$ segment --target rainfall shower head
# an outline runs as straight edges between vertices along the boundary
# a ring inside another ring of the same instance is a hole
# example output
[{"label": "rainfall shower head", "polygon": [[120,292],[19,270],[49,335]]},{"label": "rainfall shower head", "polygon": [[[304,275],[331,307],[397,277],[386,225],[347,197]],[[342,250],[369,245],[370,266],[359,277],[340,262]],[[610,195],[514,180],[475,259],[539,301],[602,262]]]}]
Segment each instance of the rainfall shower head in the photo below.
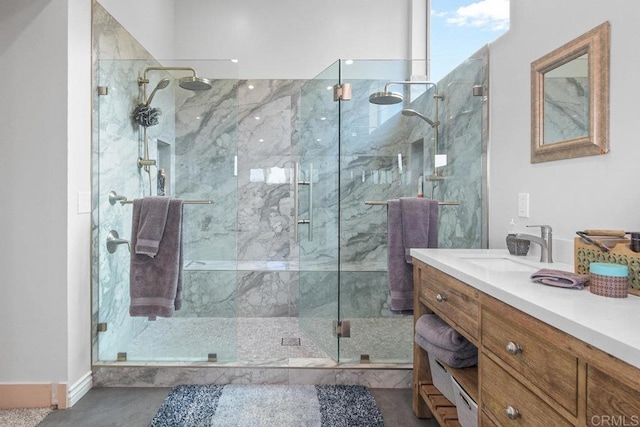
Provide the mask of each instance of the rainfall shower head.
[{"label": "rainfall shower head", "polygon": [[436,83],[428,81],[390,81],[385,84],[383,91],[371,94],[369,98],[369,102],[378,105],[390,105],[399,103],[403,102],[403,96],[401,93],[389,91],[388,87],[391,85],[421,85],[432,86],[436,87],[436,93],[437,91],[437,87]]},{"label": "rainfall shower head", "polygon": [[390,105],[400,103],[403,101],[403,95],[399,93],[395,92],[387,91],[386,90],[381,92],[377,92],[370,95],[369,102],[378,105]]},{"label": "rainfall shower head", "polygon": [[150,95],[146,101],[146,106],[150,105],[153,98],[157,91],[165,88],[169,85],[170,81],[170,80],[166,78],[161,80],[160,80],[156,86],[153,90]]},{"label": "rainfall shower head", "polygon": [[194,73],[194,76],[183,77],[179,81],[179,86],[185,89],[193,91],[199,91],[208,90],[212,88],[212,84],[211,80],[201,77],[197,77]]},{"label": "rainfall shower head", "polygon": [[411,109],[404,109],[400,112],[405,116],[416,116],[427,122],[431,127],[437,127],[439,123],[431,120],[419,112],[415,110]]}]

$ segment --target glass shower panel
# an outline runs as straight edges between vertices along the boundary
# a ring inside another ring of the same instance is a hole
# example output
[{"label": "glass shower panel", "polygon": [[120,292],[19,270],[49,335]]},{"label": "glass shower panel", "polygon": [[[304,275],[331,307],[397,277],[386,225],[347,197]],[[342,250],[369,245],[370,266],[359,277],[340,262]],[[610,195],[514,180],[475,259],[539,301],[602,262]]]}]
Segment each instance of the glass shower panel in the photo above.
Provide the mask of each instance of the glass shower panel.
[{"label": "glass shower panel", "polygon": [[[100,60],[97,64],[97,86],[108,86],[108,94],[98,97],[95,119],[97,124],[94,151],[94,205],[97,209],[94,254],[98,259],[97,286],[98,323],[106,330],[98,333],[98,361],[107,362],[116,360],[141,361],[235,361],[237,356],[236,258],[237,178],[237,65],[229,61],[162,61],[162,66],[172,68],[193,67],[199,76],[211,79],[213,87],[205,91],[190,91],[179,87],[177,79],[186,75],[182,70],[161,70],[149,72],[147,96],[162,78],[170,78],[168,87],[157,90],[149,107],[159,109],[158,124],[144,128],[132,119],[132,112],[141,101],[137,78],[146,67],[160,65],[154,60]],[[122,239],[130,239],[132,206],[114,199],[112,192],[129,200],[160,194],[185,200],[212,200],[213,204],[183,204],[183,302],[172,318],[159,318],[154,321],[129,315],[129,250],[126,244],[119,245],[112,254],[105,246],[108,232],[115,230]],[[148,156],[156,165],[139,168],[136,159]]]},{"label": "glass shower panel", "polygon": [[299,242],[299,281],[300,293],[299,322],[301,330],[333,359],[338,360],[339,341],[334,335],[334,322],[338,321],[339,303],[339,201],[339,135],[338,131],[340,102],[334,101],[333,90],[340,80],[340,62],[336,62],[316,77],[305,84],[301,91],[300,113],[299,172],[295,183],[298,209],[298,229],[297,238]]},{"label": "glass shower panel", "polygon": [[[405,103],[379,106],[369,102],[370,94],[382,91],[388,81],[408,81],[421,65],[418,61],[357,60],[342,65],[342,82],[352,84],[352,100],[343,103],[340,118],[341,149],[340,162],[340,318],[351,322],[351,337],[342,339],[340,347],[340,360],[344,362],[357,362],[363,359],[375,363],[411,363],[413,351],[412,316],[408,314],[396,314],[389,311],[389,293],[387,281],[387,206],[368,203],[416,195],[417,183],[423,167],[422,153],[412,151],[409,136],[416,122],[400,114],[401,109],[425,93],[426,86],[407,87],[390,85],[390,90],[404,94]],[[424,136],[432,132],[424,128]]]}]

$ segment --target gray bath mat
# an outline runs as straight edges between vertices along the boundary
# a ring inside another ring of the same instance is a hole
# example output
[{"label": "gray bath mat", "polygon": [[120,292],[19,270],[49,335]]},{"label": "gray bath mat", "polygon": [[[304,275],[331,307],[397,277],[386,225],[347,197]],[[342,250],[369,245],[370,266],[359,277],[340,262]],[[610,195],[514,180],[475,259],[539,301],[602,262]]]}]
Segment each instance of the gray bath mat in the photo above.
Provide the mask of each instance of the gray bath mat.
[{"label": "gray bath mat", "polygon": [[367,387],[336,385],[237,385],[215,386],[184,385],[173,388],[151,423],[150,427],[228,427],[232,426],[271,427],[303,426],[324,427],[380,427],[384,426],[381,414],[373,397]]}]

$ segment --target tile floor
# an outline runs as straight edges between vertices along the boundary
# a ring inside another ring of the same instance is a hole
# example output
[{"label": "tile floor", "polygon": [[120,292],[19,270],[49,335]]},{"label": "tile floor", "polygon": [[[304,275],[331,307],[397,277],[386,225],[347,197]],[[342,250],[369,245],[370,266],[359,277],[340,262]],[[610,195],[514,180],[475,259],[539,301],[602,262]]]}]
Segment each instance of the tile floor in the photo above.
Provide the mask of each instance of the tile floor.
[{"label": "tile floor", "polygon": [[[52,411],[37,427],[146,427],[154,416],[170,389],[158,387],[148,388],[117,388],[94,388],[70,409]],[[438,423],[434,419],[426,420],[417,419],[413,414],[411,407],[412,392],[408,389],[372,389],[372,393],[382,413],[386,427],[437,427]]]}]

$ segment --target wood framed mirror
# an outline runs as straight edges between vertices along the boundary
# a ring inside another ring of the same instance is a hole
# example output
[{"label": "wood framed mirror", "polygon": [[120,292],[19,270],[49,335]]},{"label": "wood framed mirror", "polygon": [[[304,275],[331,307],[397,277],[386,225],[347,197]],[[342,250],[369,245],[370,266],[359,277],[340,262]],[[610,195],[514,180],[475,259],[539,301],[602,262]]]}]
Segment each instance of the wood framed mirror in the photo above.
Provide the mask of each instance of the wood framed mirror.
[{"label": "wood framed mirror", "polygon": [[531,163],[541,162],[603,154],[609,152],[609,81],[610,23],[606,22],[535,61],[531,65]]}]

